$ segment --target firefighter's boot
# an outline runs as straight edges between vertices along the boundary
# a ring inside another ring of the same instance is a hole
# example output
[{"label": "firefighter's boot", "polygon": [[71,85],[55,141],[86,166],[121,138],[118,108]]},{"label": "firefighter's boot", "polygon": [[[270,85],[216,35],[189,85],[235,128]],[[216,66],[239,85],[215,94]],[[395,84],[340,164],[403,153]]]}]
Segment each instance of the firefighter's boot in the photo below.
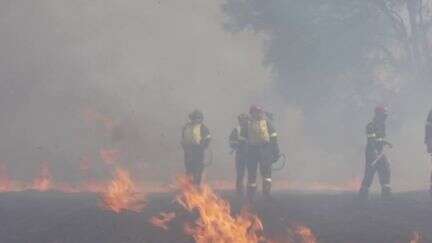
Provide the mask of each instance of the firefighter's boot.
[{"label": "firefighter's boot", "polygon": [[271,178],[264,178],[263,181],[263,195],[266,197],[270,197],[271,190],[271,186],[272,182]]}]

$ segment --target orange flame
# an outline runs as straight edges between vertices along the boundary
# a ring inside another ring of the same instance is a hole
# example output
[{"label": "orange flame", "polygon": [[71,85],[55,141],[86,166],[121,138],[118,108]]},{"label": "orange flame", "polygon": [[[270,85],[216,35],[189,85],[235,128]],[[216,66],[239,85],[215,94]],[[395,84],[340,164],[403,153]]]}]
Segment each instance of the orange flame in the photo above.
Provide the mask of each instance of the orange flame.
[{"label": "orange flame", "polygon": [[295,230],[294,228],[294,233],[301,239],[301,243],[316,243],[317,241],[317,240],[311,229],[305,226],[297,226]]},{"label": "orange flame", "polygon": [[49,162],[45,161],[44,161],[40,163],[39,174],[38,176],[33,182],[32,188],[39,191],[46,191],[52,188],[52,178],[51,171],[49,166]]},{"label": "orange flame", "polygon": [[170,213],[162,213],[158,216],[153,217],[150,219],[150,223],[157,227],[164,229],[164,230],[168,230],[168,225],[176,216],[177,215],[173,212],[168,212]]},{"label": "orange flame", "polygon": [[195,187],[188,178],[178,178],[178,183],[182,193],[177,198],[178,202],[189,211],[198,210],[199,216],[194,225],[186,225],[185,231],[193,237],[197,243],[207,243],[211,242],[218,243],[229,243],[234,242],[241,243],[258,242],[263,239],[261,235],[263,228],[261,221],[258,217],[244,210],[239,216],[235,217],[231,216],[231,210],[228,202],[220,198],[206,185],[199,188]]},{"label": "orange flame", "polygon": [[144,198],[139,198],[138,193],[132,180],[131,179],[128,171],[117,168],[115,174],[115,178],[108,186],[105,192],[102,193],[102,199],[105,207],[117,213],[121,212],[122,210],[141,211],[145,206],[144,202]]},{"label": "orange flame", "polygon": [[118,162],[120,158],[120,151],[116,149],[101,149],[99,153],[102,160],[108,165],[112,165]]},{"label": "orange flame", "polygon": [[263,226],[261,220],[255,215],[244,209],[241,212],[239,216],[232,216],[229,203],[216,195],[208,185],[204,185],[200,188],[193,186],[189,178],[180,177],[176,180],[180,188],[181,192],[177,199],[180,204],[189,211],[194,211],[198,212],[198,219],[192,224],[186,224],[185,229],[186,233],[192,236],[197,243],[229,243],[233,242],[246,243],[252,242],[259,243],[316,243],[317,239],[310,228],[302,225],[295,226],[288,229],[291,234],[283,236],[278,240],[268,239],[263,236]]}]

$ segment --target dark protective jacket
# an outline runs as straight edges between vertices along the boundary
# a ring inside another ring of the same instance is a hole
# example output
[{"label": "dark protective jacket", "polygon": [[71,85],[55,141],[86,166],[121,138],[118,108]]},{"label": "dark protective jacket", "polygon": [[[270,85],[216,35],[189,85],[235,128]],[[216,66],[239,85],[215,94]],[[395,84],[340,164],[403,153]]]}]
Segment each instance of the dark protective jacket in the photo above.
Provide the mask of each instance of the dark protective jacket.
[{"label": "dark protective jacket", "polygon": [[385,140],[386,136],[386,127],[384,122],[379,122],[373,121],[369,123],[368,124],[366,128],[367,144],[367,148],[376,150],[378,152],[382,152],[384,146],[386,142]]}]

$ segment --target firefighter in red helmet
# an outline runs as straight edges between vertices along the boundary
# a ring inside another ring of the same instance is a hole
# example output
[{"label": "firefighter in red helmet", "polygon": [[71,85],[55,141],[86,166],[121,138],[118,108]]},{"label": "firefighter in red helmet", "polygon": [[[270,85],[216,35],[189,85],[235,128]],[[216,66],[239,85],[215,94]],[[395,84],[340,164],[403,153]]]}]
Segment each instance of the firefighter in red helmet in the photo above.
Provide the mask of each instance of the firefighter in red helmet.
[{"label": "firefighter in red helmet", "polygon": [[393,147],[386,139],[386,125],[385,123],[388,116],[387,108],[383,106],[377,106],[375,109],[375,114],[373,120],[367,125],[366,130],[367,142],[365,154],[366,163],[365,166],[365,173],[359,193],[360,200],[367,200],[370,187],[373,181],[374,176],[376,172],[378,173],[379,181],[381,185],[381,194],[383,199],[389,199],[391,196],[391,188],[390,184],[391,180],[391,170],[389,161],[384,153],[384,147],[386,146]]},{"label": "firefighter in red helmet", "polygon": [[202,174],[204,170],[204,159],[205,151],[208,147],[210,143],[211,136],[209,130],[203,123],[204,118],[203,113],[199,110],[195,110],[189,114],[189,122],[183,127],[182,131],[182,135],[181,144],[183,148],[184,152],[186,175],[190,177],[195,185],[200,185],[202,178]]},{"label": "firefighter in red helmet", "polygon": [[247,133],[248,155],[248,160],[247,164],[248,170],[248,176],[247,195],[250,201],[252,200],[256,191],[257,183],[256,185],[258,165],[262,178],[262,188],[264,196],[270,196],[272,180],[271,174],[272,170],[272,164],[280,158],[276,131],[270,121],[266,117],[264,110],[260,107],[255,105],[250,107],[250,120],[248,126]]},{"label": "firefighter in red helmet", "polygon": [[[427,151],[431,156],[431,162],[432,160],[432,108],[429,113],[426,121],[425,132],[425,137],[424,141],[426,145]],[[430,186],[430,193],[432,197],[432,173],[431,171]]]}]

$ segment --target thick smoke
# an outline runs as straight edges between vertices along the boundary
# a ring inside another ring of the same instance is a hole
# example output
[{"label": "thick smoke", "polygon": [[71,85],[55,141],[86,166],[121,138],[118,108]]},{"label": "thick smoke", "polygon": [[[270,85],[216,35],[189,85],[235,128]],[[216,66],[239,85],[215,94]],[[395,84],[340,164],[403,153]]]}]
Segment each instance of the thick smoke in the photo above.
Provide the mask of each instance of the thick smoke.
[{"label": "thick smoke", "polygon": [[[275,125],[279,131],[282,150],[288,154],[288,167],[274,176],[279,179],[340,183],[363,175],[364,126],[371,119],[373,106],[378,103],[390,103],[392,111],[388,132],[396,147],[390,153],[393,163],[395,190],[425,188],[429,168],[422,143],[424,120],[431,101],[428,90],[422,85],[414,85],[408,72],[403,76],[372,62],[372,73],[358,57],[373,56],[357,46],[374,41],[371,37],[385,29],[375,12],[369,13],[370,7],[340,0],[335,16],[354,6],[356,14],[343,16],[348,22],[347,27],[314,12],[319,1],[268,1],[268,5],[258,1],[244,1],[194,0],[175,1],[57,0],[24,1],[7,0],[0,3],[0,52],[0,108],[3,114],[0,119],[0,161],[6,163],[13,179],[32,180],[41,161],[51,161],[55,180],[75,181],[80,179],[80,161],[89,159],[92,177],[105,177],[110,174],[100,157],[99,150],[120,150],[121,164],[133,171],[134,176],[144,180],[168,181],[173,176],[183,171],[183,157],[179,144],[180,128],[186,121],[187,113],[196,108],[202,109],[213,136],[214,163],[207,173],[212,180],[233,178],[234,166],[227,143],[227,136],[236,123],[236,115],[247,110],[250,103],[259,103],[275,114]],[[327,5],[319,10],[327,11]]]},{"label": "thick smoke", "polygon": [[225,31],[223,25],[225,16],[221,8],[222,2],[193,0],[181,1],[116,1],[112,0],[84,1],[71,1],[45,0],[36,2],[20,1],[7,1],[2,3],[1,32],[1,110],[1,160],[6,161],[13,178],[30,179],[36,172],[40,161],[49,159],[54,170],[54,177],[58,180],[72,180],[79,178],[78,164],[83,155],[90,157],[95,176],[104,176],[105,172],[98,155],[100,149],[116,149],[120,151],[122,164],[134,170],[137,177],[150,180],[166,180],[183,170],[182,154],[179,145],[180,129],[186,121],[187,113],[196,108],[204,110],[206,122],[213,132],[215,160],[211,173],[233,171],[226,140],[231,128],[235,125],[237,114],[247,109],[249,103],[257,97],[262,89],[270,84],[272,72],[270,68],[263,65],[265,35],[247,31],[233,34]]},{"label": "thick smoke", "polygon": [[[396,190],[427,188],[430,167],[423,142],[423,136],[425,117],[431,106],[431,78],[428,72],[418,72],[421,57],[416,60],[411,60],[410,49],[405,46],[406,42],[400,41],[392,19],[385,13],[385,2],[395,4],[396,12],[401,11],[405,33],[413,38],[406,11],[406,2],[394,1],[331,0],[325,1],[275,0],[263,2],[258,0],[244,1],[229,0],[224,8],[229,15],[228,29],[234,32],[249,29],[270,33],[271,38],[265,58],[266,63],[270,63],[277,72],[274,81],[278,93],[284,97],[282,101],[271,100],[280,104],[276,111],[280,116],[279,128],[284,130],[282,141],[290,159],[289,178],[330,181],[343,181],[355,177],[362,177],[364,164],[365,126],[372,119],[374,106],[381,104],[389,105],[391,114],[388,123],[388,139],[396,145],[388,154],[392,161],[393,184]],[[429,18],[429,11],[425,10],[425,18]]]}]

